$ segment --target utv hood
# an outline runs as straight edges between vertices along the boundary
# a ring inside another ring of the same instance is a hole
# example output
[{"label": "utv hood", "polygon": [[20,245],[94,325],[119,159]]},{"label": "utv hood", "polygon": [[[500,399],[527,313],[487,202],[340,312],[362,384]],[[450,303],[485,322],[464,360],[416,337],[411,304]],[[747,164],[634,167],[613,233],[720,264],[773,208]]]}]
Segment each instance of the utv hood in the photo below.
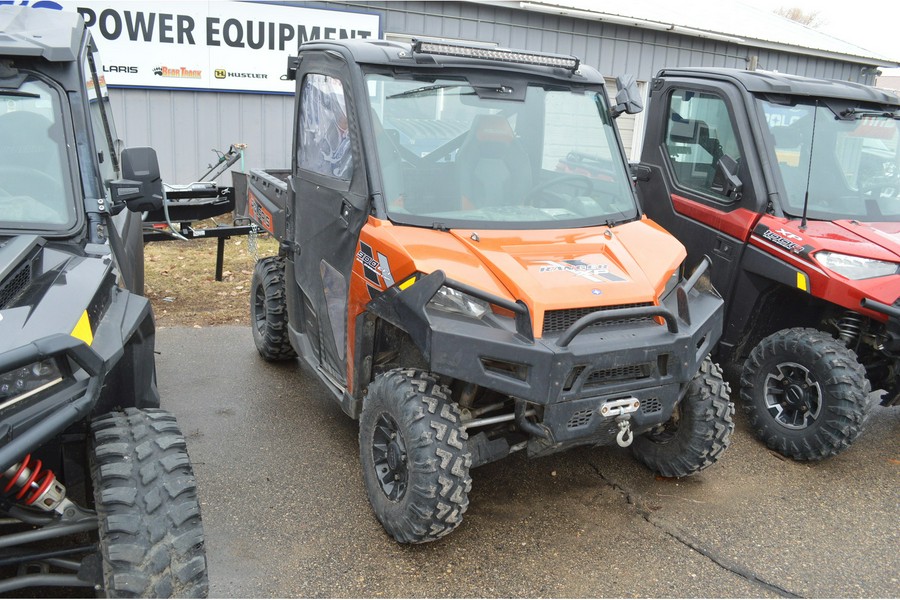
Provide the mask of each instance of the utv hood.
[{"label": "utv hood", "polygon": [[[836,226],[843,230],[842,234],[858,238],[863,243],[867,242],[893,255],[892,261],[900,261],[900,223],[863,223],[845,220],[836,222]],[[867,253],[861,255],[869,257]]]},{"label": "utv hood", "polygon": [[73,334],[87,311],[95,318],[105,309],[105,300],[96,294],[105,278],[112,277],[111,258],[86,256],[78,245],[50,244],[39,236],[25,235],[6,238],[0,237],[0,353],[54,334]]},{"label": "utv hood", "polygon": [[[679,244],[645,222],[635,222],[615,228],[599,228],[546,231],[479,231],[455,230],[451,232],[504,286],[513,299],[521,299],[538,309],[550,309],[655,303],[668,277],[684,257]],[[659,250],[653,255],[641,251],[640,243]]]},{"label": "utv hood", "polygon": [[860,222],[851,220],[829,221],[809,221],[806,229],[800,230],[800,220],[764,216],[755,230],[755,234],[790,250],[806,255],[823,250],[878,260],[894,262],[900,262],[900,223],[886,222]]},{"label": "utv hood", "polygon": [[[560,230],[526,230],[522,231],[457,229],[445,232],[405,226],[389,227],[392,246],[408,257],[402,261],[390,261],[398,266],[409,260],[413,270],[427,274],[441,269],[446,276],[475,288],[514,301],[521,300],[528,306],[535,324],[542,323],[544,311],[563,309],[610,307],[656,304],[669,279],[685,258],[684,246],[650,220],[640,220],[612,228],[600,227]],[[408,268],[397,268],[398,277]]]}]

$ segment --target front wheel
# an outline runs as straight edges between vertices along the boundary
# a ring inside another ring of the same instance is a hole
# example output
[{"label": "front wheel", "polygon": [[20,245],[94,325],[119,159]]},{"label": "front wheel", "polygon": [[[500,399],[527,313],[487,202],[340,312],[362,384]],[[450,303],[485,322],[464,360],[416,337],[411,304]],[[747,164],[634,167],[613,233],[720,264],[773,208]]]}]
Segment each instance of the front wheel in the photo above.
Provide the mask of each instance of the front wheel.
[{"label": "front wheel", "polygon": [[770,448],[794,460],[819,460],[836,454],[849,446],[861,432],[870,407],[869,397],[870,385],[863,368],[852,351],[826,333],[814,329],[794,328],[776,332],[763,340],[754,348],[744,365],[741,380],[741,400],[754,434]]},{"label": "front wheel", "polygon": [[634,456],[646,466],[666,477],[683,477],[695,474],[717,462],[730,443],[734,427],[733,417],[734,407],[729,398],[729,389],[723,378],[720,367],[708,358],[701,363],[700,369],[691,381],[685,396],[675,408],[669,421],[657,428],[635,438],[632,448]]},{"label": "front wheel", "polygon": [[173,415],[161,409],[141,410],[130,408],[99,417],[92,422],[91,471],[99,529],[99,544],[102,567],[103,591],[107,597],[202,598],[208,594],[208,579],[204,539],[195,479],[183,436]]},{"label": "front wheel", "polygon": [[282,257],[272,256],[261,259],[256,263],[251,280],[250,312],[252,335],[259,354],[267,361],[278,361],[296,358],[296,353],[291,345],[288,333],[288,318],[285,291],[285,262]]},{"label": "front wheel", "polygon": [[471,456],[467,449],[467,438],[458,409],[450,400],[450,388],[439,383],[431,374],[422,371],[396,369],[380,375],[370,384],[361,412],[359,438],[362,473],[368,497],[377,518],[388,534],[401,543],[420,543],[433,541],[450,533],[462,522],[462,517],[468,506],[468,493],[471,488],[470,468]]}]

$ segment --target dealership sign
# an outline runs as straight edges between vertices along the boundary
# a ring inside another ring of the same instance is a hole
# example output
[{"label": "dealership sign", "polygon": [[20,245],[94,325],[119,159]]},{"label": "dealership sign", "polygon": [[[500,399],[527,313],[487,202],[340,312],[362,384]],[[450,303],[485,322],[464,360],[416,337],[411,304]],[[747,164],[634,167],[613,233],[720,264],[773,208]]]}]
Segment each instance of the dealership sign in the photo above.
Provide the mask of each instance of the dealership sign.
[{"label": "dealership sign", "polygon": [[380,37],[380,15],[370,13],[306,8],[257,2],[195,1],[165,2],[102,1],[88,0],[76,1],[58,0],[31,2],[32,6],[77,10],[84,18],[100,51],[107,82],[110,86],[292,93],[294,86],[285,77],[288,56],[296,55],[299,43],[313,40],[374,39]]}]

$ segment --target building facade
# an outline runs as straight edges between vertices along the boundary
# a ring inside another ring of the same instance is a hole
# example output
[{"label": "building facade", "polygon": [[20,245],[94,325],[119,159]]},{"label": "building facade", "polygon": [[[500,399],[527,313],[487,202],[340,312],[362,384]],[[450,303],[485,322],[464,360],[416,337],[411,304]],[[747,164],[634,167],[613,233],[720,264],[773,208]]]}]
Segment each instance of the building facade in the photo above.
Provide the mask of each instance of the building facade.
[{"label": "building facade", "polygon": [[[894,63],[840,47],[814,50],[780,42],[756,41],[744,35],[704,30],[643,18],[615,15],[539,2],[469,2],[447,1],[409,2],[362,1],[358,2],[284,2],[279,5],[374,15],[379,16],[381,38],[400,40],[423,37],[478,41],[507,47],[575,55],[607,76],[611,94],[615,93],[614,78],[623,74],[635,75],[646,98],[647,83],[662,67],[705,66],[766,69],[780,72],[873,84],[877,67]],[[290,94],[207,91],[192,89],[157,89],[117,88],[111,85],[119,134],[131,146],[150,145],[157,150],[164,180],[174,183],[187,183],[199,177],[216,158],[213,149],[224,150],[232,144],[246,144],[240,168],[289,168],[294,102]],[[639,155],[642,117],[623,117],[618,121],[627,153],[635,160]],[[590,6],[606,5],[597,1]]]}]

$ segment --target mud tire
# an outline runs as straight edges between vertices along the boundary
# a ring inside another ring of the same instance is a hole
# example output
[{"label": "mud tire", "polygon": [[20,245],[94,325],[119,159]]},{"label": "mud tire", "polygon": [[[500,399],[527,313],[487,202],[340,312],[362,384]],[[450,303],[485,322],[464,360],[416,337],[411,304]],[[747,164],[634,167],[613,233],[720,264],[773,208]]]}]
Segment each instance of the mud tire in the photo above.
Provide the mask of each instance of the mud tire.
[{"label": "mud tire", "polygon": [[720,367],[708,358],[701,363],[700,369],[689,384],[689,389],[668,422],[656,430],[637,436],[632,445],[632,451],[635,457],[647,467],[665,477],[683,477],[693,475],[717,462],[729,445],[734,428],[734,406],[729,397],[729,387],[724,381]]},{"label": "mud tire", "polygon": [[170,597],[205,598],[209,592],[204,537],[196,485],[184,438],[173,415],[160,409],[141,410],[130,408],[96,418],[91,425],[91,473],[99,525],[98,535],[102,568],[102,589],[99,593],[111,598]]},{"label": "mud tire", "polygon": [[288,331],[288,317],[285,292],[285,260],[281,257],[273,256],[261,259],[256,263],[251,280],[250,299],[250,315],[252,335],[259,354],[267,361],[281,361],[291,359],[297,356],[290,342]]},{"label": "mud tire", "polygon": [[[429,373],[411,369],[396,369],[378,376],[369,387],[362,409],[359,435],[362,472],[368,497],[377,518],[387,533],[399,542],[417,544],[436,540],[448,534],[461,524],[463,515],[468,506],[468,493],[471,489],[470,467],[471,456],[467,449],[467,435],[461,427],[460,413],[450,399],[450,388],[441,384]],[[405,489],[402,493],[381,480],[390,478],[387,465],[388,445],[382,443],[392,426],[396,428],[396,438],[405,450],[404,454],[394,453],[406,459],[396,460],[398,473],[405,479]]]},{"label": "mud tire", "polygon": [[[864,368],[858,361],[854,352],[826,333],[809,328],[794,328],[779,331],[762,340],[753,350],[744,365],[741,377],[741,401],[754,435],[771,449],[794,460],[807,461],[820,460],[837,454],[847,448],[861,433],[873,403],[869,400],[870,386]],[[784,407],[786,413],[772,414],[779,409],[774,405],[778,396],[768,393],[779,375],[802,386],[810,382],[820,387],[806,406],[818,406],[814,418],[810,409],[793,420],[791,428],[786,424],[789,407]],[[794,365],[786,376],[779,365]]]}]

